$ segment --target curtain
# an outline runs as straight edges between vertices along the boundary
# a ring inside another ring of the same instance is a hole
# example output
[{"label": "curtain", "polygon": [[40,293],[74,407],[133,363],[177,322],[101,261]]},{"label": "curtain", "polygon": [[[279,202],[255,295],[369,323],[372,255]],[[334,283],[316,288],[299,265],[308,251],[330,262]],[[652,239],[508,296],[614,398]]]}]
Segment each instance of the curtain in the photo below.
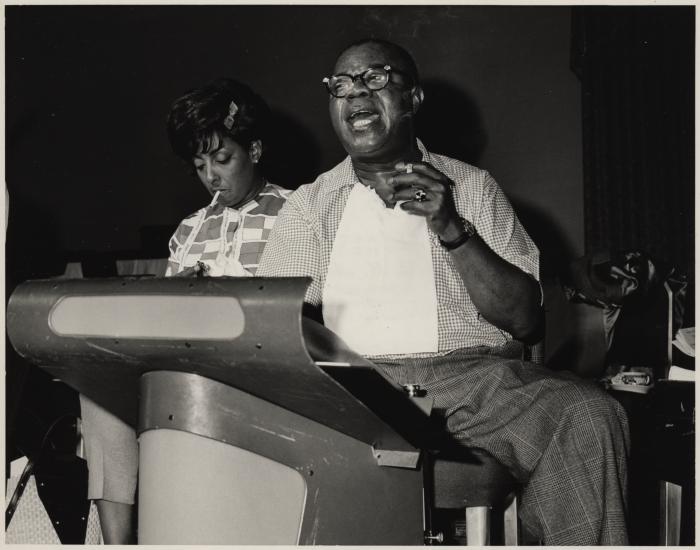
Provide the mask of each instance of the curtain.
[{"label": "curtain", "polygon": [[582,97],[585,244],[587,254],[602,249],[640,249],[661,260],[668,261],[692,278],[694,258],[694,6],[638,7],[581,7],[572,10],[572,68],[581,81]]}]

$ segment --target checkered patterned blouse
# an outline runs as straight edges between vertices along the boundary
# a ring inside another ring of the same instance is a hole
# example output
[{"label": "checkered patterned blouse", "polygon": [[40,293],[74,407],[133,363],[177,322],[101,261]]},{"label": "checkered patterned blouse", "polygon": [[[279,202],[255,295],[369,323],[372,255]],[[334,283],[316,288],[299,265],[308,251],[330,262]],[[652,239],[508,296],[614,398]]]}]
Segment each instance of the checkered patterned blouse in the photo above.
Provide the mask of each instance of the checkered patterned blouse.
[{"label": "checkered patterned blouse", "polygon": [[169,242],[170,255],[165,276],[171,276],[201,261],[211,265],[220,257],[239,261],[246,274],[255,275],[262,252],[277,218],[278,213],[291,192],[276,185],[267,183],[257,197],[238,209],[218,206],[202,208],[184,219],[174,233]]},{"label": "checkered patterned blouse", "polygon": [[[320,305],[334,239],[352,186],[360,183],[348,158],[329,171],[320,175],[314,183],[302,186],[292,194],[280,213],[260,263],[257,276],[310,276],[313,281],[306,293],[306,301],[313,305]],[[539,275],[539,252],[521,225],[503,192],[488,172],[451,158],[430,153],[418,142],[424,160],[455,182],[454,192],[455,204],[460,215],[474,223],[480,236],[500,256],[538,279]],[[439,243],[437,236],[429,230],[438,304],[438,321],[439,353],[447,353],[456,349],[481,345],[496,346],[511,340],[511,335],[493,326],[480,316],[469,296],[465,286],[449,254]]]}]

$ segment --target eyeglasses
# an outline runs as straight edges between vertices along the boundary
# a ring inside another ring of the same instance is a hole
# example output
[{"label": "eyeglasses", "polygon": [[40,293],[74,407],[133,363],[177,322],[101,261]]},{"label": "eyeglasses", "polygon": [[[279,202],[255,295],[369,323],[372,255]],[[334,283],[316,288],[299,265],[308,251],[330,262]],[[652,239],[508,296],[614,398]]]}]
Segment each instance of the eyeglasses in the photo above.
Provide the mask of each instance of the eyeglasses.
[{"label": "eyeglasses", "polygon": [[365,87],[372,91],[377,91],[385,88],[390,81],[390,76],[392,72],[402,74],[406,74],[401,71],[393,69],[388,65],[384,65],[386,66],[370,68],[356,75],[344,74],[338,74],[327,77],[322,80],[326,87],[329,94],[336,98],[344,98],[349,94],[354,86],[356,80],[361,80]]}]

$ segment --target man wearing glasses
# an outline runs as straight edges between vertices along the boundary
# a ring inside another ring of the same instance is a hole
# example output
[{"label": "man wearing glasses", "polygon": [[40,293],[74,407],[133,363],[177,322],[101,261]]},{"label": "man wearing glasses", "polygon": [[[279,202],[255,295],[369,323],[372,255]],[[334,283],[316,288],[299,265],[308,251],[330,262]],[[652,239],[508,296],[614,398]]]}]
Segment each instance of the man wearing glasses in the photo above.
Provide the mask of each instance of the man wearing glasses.
[{"label": "man wearing glasses", "polygon": [[625,516],[627,419],[618,403],[591,384],[521,361],[522,342],[534,341],[541,331],[541,293],[538,281],[538,252],[495,180],[485,171],[427,150],[415,135],[415,117],[423,100],[417,68],[410,54],[393,43],[367,39],[349,46],[338,58],[332,76],[322,79],[329,93],[329,110],[333,127],[349,157],[311,184],[300,187],[283,207],[262,258],[259,276],[311,276],[306,302],[322,311],[324,324],[399,384],[419,384],[444,414],[447,429],[460,444],[485,449],[505,465],[524,485],[520,516],[526,528],[547,544],[627,544]]}]

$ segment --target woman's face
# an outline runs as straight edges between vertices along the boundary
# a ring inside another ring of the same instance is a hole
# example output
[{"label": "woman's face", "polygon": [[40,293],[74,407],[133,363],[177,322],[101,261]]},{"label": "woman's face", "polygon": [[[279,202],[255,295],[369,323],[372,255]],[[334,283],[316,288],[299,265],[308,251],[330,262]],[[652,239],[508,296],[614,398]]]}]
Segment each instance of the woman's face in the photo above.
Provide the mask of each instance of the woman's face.
[{"label": "woman's face", "polygon": [[260,158],[261,148],[260,140],[251,143],[250,149],[246,150],[229,137],[214,136],[208,151],[197,154],[193,160],[194,166],[198,177],[212,196],[218,191],[220,193],[217,203],[230,207],[234,207],[248,201],[256,194],[261,180],[255,165]]}]

